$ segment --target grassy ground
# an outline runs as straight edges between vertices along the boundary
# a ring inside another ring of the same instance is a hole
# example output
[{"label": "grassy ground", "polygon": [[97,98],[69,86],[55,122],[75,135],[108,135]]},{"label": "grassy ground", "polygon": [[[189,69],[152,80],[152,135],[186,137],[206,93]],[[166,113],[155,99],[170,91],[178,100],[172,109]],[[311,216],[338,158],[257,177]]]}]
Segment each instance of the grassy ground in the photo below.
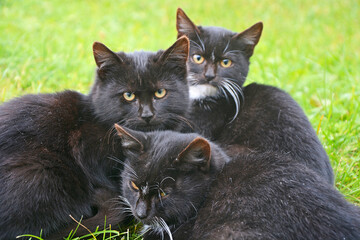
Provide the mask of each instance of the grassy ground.
[{"label": "grassy ground", "polygon": [[[336,176],[336,187],[352,202],[360,204],[360,86],[360,33],[358,23],[360,12],[359,0],[305,0],[301,1],[277,0],[251,1],[247,0],[219,1],[200,0],[196,1],[182,1],[181,6],[195,23],[222,26],[236,31],[240,31],[259,21],[264,21],[264,32],[253,57],[248,83],[256,81],[276,86],[286,90],[300,103],[311,121],[328,153]],[[108,0],[88,1],[82,0],[76,1],[0,0],[0,102],[28,93],[51,92],[72,89],[87,93],[92,83],[95,64],[93,59],[91,46],[94,41],[101,41],[114,50],[132,51],[140,49],[156,50],[170,46],[176,38],[175,15],[178,5],[177,1],[118,1]]]}]

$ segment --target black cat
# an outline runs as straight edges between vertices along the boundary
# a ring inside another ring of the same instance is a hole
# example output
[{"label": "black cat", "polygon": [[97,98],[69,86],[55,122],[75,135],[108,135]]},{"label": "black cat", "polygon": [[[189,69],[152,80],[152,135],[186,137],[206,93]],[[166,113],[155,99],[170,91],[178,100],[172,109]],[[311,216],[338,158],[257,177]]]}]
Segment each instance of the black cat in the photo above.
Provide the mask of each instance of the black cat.
[{"label": "black cat", "polygon": [[217,173],[229,159],[219,147],[196,134],[192,133],[187,134],[169,131],[152,132],[148,133],[140,132],[116,126],[121,139],[126,157],[122,174],[122,198],[126,211],[144,224],[145,239],[151,238],[158,239],[166,234],[172,239],[171,231],[195,215],[202,204],[210,185]]},{"label": "black cat", "polygon": [[222,239],[226,240],[237,239],[360,239],[360,209],[346,201],[336,189],[311,169],[293,161],[290,155],[271,153],[273,152],[242,154],[232,157],[231,161],[217,145],[195,134],[183,134],[169,131],[145,133],[117,127],[126,157],[125,166],[122,176],[123,203],[129,208],[125,209],[145,225],[145,239]]},{"label": "black cat", "polygon": [[186,35],[190,40],[190,48],[188,66],[188,78],[190,97],[192,103],[190,120],[198,127],[198,131],[205,136],[220,143],[227,151],[230,156],[242,151],[262,151],[284,152],[289,154],[294,162],[302,163],[316,172],[332,185],[334,181],[333,172],[327,155],[309,121],[300,106],[286,93],[278,88],[254,83],[242,88],[248,72],[250,59],[262,33],[263,26],[261,22],[240,33],[235,33],[219,27],[208,27],[196,26],[180,8],[177,12],[177,23],[178,37]]},{"label": "black cat", "polygon": [[[111,215],[102,206],[112,207],[111,198],[115,198],[119,193],[118,183],[119,169],[123,165],[115,159],[122,159],[121,147],[111,133],[115,121],[143,131],[158,129],[174,129],[184,122],[182,116],[187,110],[186,63],[189,45],[187,38],[181,38],[167,50],[154,53],[137,52],[129,54],[112,52],[101,43],[94,43],[93,47],[95,59],[98,66],[96,80],[89,97],[73,91],[50,94],[28,95],[2,104],[0,110],[0,239],[13,239],[20,234],[34,234],[53,239],[59,239],[68,233],[75,224],[69,215],[78,220],[82,217],[86,219],[84,224],[93,231],[97,225],[103,225],[107,214],[106,223],[114,225],[123,219],[123,215],[117,212],[115,205]],[[86,231],[81,228],[77,232],[82,235]]]}]

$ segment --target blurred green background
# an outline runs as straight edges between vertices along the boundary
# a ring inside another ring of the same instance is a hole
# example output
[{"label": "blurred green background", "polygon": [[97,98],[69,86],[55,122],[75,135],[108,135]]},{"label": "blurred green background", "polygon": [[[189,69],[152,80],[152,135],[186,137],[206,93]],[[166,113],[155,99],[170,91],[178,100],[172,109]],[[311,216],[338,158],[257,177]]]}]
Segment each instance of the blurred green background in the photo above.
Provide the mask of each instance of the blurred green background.
[{"label": "blurred green background", "polygon": [[360,32],[359,23],[360,9],[358,0],[304,0],[300,1],[280,0],[247,1],[243,0],[225,1],[200,0],[196,1],[125,1],[105,0],[91,1],[79,0],[75,1],[63,0],[42,1],[36,0],[0,0],[0,102],[28,93],[51,92],[73,89],[87,94],[92,84],[95,66],[92,53],[92,42],[101,41],[114,51],[155,50],[168,48],[176,40],[175,16],[177,7],[181,7],[196,24],[221,26],[239,32],[259,21],[263,21],[264,27],[263,34],[251,60],[250,72],[247,82],[258,82],[276,86],[289,92],[303,108],[316,130],[330,157],[336,176],[336,186],[350,201],[360,204],[360,182],[359,178],[360,158],[359,150],[360,144],[360,76]]}]

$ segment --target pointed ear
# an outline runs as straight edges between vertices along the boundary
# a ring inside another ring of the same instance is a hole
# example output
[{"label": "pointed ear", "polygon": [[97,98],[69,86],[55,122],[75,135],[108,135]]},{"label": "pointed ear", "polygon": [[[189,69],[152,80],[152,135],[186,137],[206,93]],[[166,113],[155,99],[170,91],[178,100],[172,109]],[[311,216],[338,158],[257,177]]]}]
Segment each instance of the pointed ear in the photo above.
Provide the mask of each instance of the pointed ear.
[{"label": "pointed ear", "polygon": [[99,69],[101,69],[105,66],[110,65],[116,63],[121,63],[123,62],[121,58],[115,53],[108,48],[103,44],[99,42],[94,42],[93,45],[93,52],[95,60],[96,63]]},{"label": "pointed ear", "polygon": [[189,40],[186,36],[182,36],[184,37],[179,38],[172,46],[163,52],[159,59],[160,61],[165,62],[178,62],[185,65],[186,67],[186,62],[188,57],[189,51],[189,44],[190,46]]},{"label": "pointed ear", "polygon": [[199,29],[197,27],[189,18],[181,8],[178,8],[177,11],[177,17],[176,26],[178,33],[178,38],[184,35],[187,35],[194,32],[200,33]]},{"label": "pointed ear", "polygon": [[144,148],[142,141],[144,140],[144,138],[143,133],[136,131],[128,129],[129,128],[122,127],[117,124],[115,124],[115,127],[117,131],[118,135],[121,138],[122,144],[123,149],[131,150],[137,152],[143,152]]},{"label": "pointed ear", "polygon": [[253,53],[254,47],[256,46],[260,39],[263,28],[263,24],[262,22],[258,22],[249,28],[244,31],[233,36],[233,39],[240,41],[244,44],[248,45],[247,51],[248,49],[249,58]]},{"label": "pointed ear", "polygon": [[205,172],[209,170],[210,166],[211,152],[210,144],[209,143],[206,139],[199,137],[197,137],[179,154],[175,161],[175,165],[176,164],[182,168],[182,169],[187,170],[193,169],[195,167],[199,168],[200,170]]}]

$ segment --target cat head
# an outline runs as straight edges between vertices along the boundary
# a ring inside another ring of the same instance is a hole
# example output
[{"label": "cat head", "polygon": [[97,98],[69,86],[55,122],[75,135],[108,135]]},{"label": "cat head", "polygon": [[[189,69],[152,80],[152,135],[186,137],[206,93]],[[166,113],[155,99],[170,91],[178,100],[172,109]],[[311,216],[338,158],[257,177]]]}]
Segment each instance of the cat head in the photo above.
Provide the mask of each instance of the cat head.
[{"label": "cat head", "polygon": [[242,32],[236,33],[220,27],[212,27],[196,26],[184,12],[180,7],[177,11],[177,25],[178,37],[187,36],[190,41],[190,48],[188,66],[188,81],[191,100],[202,100],[208,98],[216,98],[223,97],[227,99],[232,99],[235,103],[237,108],[239,108],[242,95],[242,86],[247,76],[249,67],[249,60],[253,53],[254,49],[260,38],[264,24],[260,22]]},{"label": "cat head", "polygon": [[186,78],[186,62],[188,57],[189,45],[189,40],[185,37],[177,40],[171,47],[164,51],[152,52],[136,52],[130,53],[118,52],[116,53],[107,48],[104,44],[97,42],[93,43],[93,50],[95,61],[97,65],[96,76],[95,82],[90,93],[91,100],[93,104],[95,113],[99,120],[112,126],[115,122],[134,129],[145,131],[157,129],[174,129],[182,120],[188,109],[188,90]]},{"label": "cat head", "polygon": [[132,130],[116,125],[116,128],[121,139],[122,145],[126,159],[122,176],[122,192],[123,200],[128,209],[134,217],[145,225],[145,228],[149,228],[156,232],[163,233],[164,231],[170,233],[169,227],[175,226],[182,223],[195,215],[197,210],[203,201],[214,174],[221,169],[224,163],[228,161],[228,157],[214,144],[196,134],[191,133],[187,134],[169,131],[150,132],[146,133]]}]

